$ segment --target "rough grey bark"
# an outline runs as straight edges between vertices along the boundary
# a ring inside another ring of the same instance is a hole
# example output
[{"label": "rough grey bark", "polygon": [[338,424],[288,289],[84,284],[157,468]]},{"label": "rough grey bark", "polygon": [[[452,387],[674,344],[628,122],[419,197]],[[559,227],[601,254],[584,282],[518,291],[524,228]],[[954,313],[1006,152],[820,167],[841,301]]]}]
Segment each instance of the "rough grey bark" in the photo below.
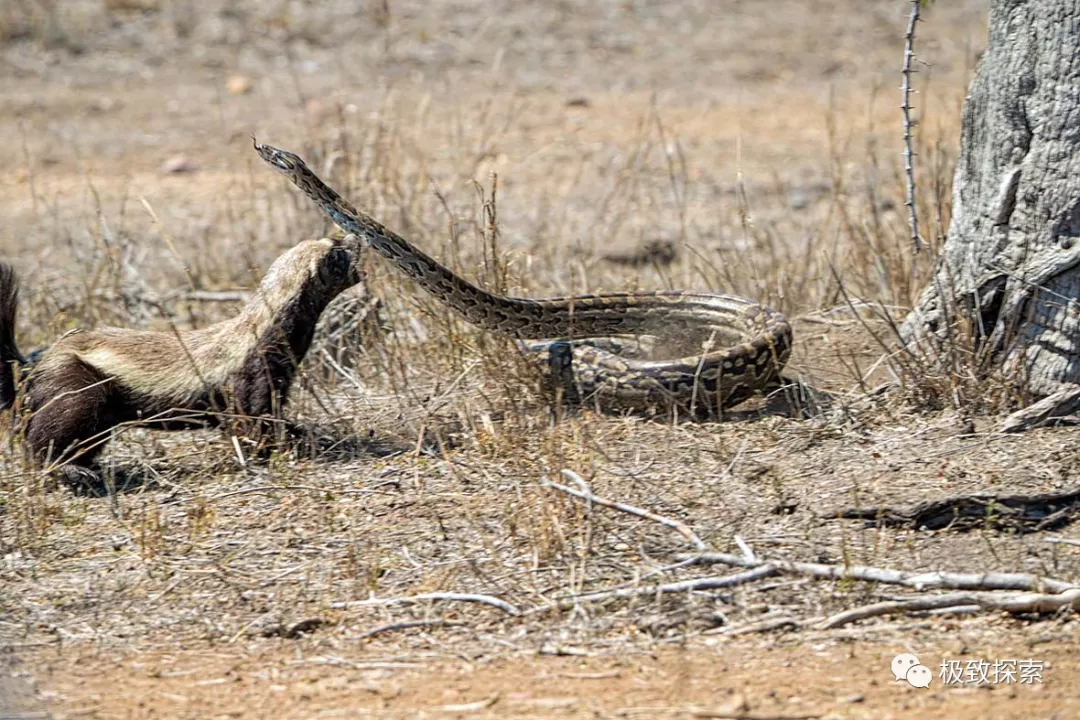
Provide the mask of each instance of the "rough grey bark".
[{"label": "rough grey bark", "polygon": [[1049,395],[1066,383],[1080,383],[1080,17],[1080,4],[1075,0],[992,0],[989,17],[989,46],[978,65],[963,112],[960,155],[953,188],[953,214],[943,258],[901,330],[906,342],[946,338],[958,314],[969,320],[984,349],[1026,380],[1028,390],[1035,396]]}]

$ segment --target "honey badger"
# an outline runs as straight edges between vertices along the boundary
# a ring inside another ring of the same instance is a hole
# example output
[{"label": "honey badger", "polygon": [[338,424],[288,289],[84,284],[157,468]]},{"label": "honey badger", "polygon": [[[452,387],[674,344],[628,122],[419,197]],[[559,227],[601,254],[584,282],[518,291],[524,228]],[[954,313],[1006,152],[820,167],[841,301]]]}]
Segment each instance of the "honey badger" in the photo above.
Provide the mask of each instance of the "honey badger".
[{"label": "honey badger", "polygon": [[[167,430],[219,425],[229,418],[244,435],[260,437],[270,429],[285,404],[297,369],[309,349],[317,319],[332,299],[362,280],[362,241],[352,234],[341,240],[324,239],[303,241],[283,254],[270,267],[257,290],[236,317],[200,329],[170,332],[109,328],[65,334],[30,364],[20,352],[15,337],[19,281],[12,267],[0,262],[0,409],[11,407],[22,392],[22,408],[27,411],[26,438],[32,457],[39,463],[58,464],[61,475],[70,482],[88,482],[98,478],[93,467],[111,428],[126,422]],[[26,371],[26,380],[17,391],[16,365]]]}]

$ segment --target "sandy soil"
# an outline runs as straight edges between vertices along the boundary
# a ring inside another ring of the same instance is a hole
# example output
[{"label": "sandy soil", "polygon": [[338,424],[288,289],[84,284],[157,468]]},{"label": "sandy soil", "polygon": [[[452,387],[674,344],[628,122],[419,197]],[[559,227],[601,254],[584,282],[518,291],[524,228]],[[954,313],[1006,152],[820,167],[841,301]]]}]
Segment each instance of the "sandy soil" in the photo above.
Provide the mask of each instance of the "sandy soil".
[{"label": "sandy soil", "polygon": [[[1068,642],[962,647],[960,638],[942,640],[951,628],[938,626],[904,632],[908,646],[817,639],[800,643],[730,642],[715,647],[639,649],[618,654],[555,656],[501,654],[493,657],[349,659],[351,653],[323,652],[307,644],[251,648],[243,654],[220,649],[160,654],[119,655],[97,653],[44,659],[38,671],[54,703],[71,708],[68,716],[155,718],[246,717],[269,710],[275,717],[474,717],[478,718],[579,717],[652,717],[865,718],[1067,718],[1076,695],[1068,680],[1077,670],[1076,657]],[[944,686],[936,675],[929,688],[915,688],[894,679],[888,667],[897,650],[914,649],[938,674],[944,645],[973,658],[1037,658],[1045,662],[1042,683]]]}]

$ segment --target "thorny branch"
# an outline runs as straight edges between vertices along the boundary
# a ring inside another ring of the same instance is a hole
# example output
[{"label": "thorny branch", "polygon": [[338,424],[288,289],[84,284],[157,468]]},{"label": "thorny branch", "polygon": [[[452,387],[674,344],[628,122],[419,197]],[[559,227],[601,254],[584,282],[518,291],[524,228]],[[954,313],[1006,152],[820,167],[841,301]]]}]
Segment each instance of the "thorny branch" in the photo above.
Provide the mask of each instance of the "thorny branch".
[{"label": "thorny branch", "polygon": [[904,153],[907,197],[905,204],[908,208],[911,237],[913,252],[917,254],[921,247],[918,225],[912,143],[912,130],[910,95],[912,91],[911,85],[912,63],[915,58],[914,47],[915,27],[919,19],[922,0],[911,0],[912,8],[905,37],[905,48],[902,75],[902,103],[901,108],[903,117],[904,137]]}]

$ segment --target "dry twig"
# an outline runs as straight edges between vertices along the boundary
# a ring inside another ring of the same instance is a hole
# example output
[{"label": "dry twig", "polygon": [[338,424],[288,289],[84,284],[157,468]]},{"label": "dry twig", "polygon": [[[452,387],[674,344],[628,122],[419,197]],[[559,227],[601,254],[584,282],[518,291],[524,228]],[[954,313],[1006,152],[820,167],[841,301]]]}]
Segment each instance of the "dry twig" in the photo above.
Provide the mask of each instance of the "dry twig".
[{"label": "dry twig", "polygon": [[542,481],[542,484],[591,503],[608,507],[642,518],[656,522],[677,531],[700,551],[706,551],[708,547],[691,529],[682,522],[665,517],[637,507],[613,501],[594,495],[580,476],[572,470],[562,469],[562,474],[579,485],[583,490],[575,490],[567,486],[546,480]]},{"label": "dry twig", "polygon": [[998,610],[1015,614],[1028,613],[1047,614],[1065,609],[1080,610],[1080,588],[1074,588],[1057,594],[1031,593],[1000,594],[987,592],[956,593],[877,603],[848,610],[829,617],[818,626],[821,630],[835,628],[858,620],[896,613],[959,607],[979,606],[982,610]]},{"label": "dry twig", "polygon": [[1052,423],[1076,414],[1080,409],[1080,386],[1076,385],[1069,386],[1039,401],[1010,414],[1001,425],[1001,432],[1008,433],[1020,432]]},{"label": "dry twig", "polygon": [[826,579],[849,579],[886,584],[900,585],[922,591],[930,589],[984,590],[1014,590],[1038,592],[1060,593],[1078,588],[1078,584],[1024,573],[986,573],[910,572],[863,566],[851,566],[777,560],[750,560],[742,556],[722,553],[705,553],[696,556],[690,555],[684,557],[698,564],[722,564],[748,568],[770,565],[779,573],[808,576]]},{"label": "dry twig", "polygon": [[[627,598],[661,594],[701,591],[732,587],[753,582],[777,574],[777,569],[768,563],[746,571],[724,576],[713,576],[635,588],[626,588],[573,595],[560,599],[557,606],[561,609],[569,609],[579,604],[618,598]],[[532,612],[543,610],[547,608],[538,608]]]},{"label": "dry twig", "polygon": [[1043,542],[1051,544],[1057,544],[1073,546],[1080,546],[1080,540],[1067,538],[1053,537],[1043,538]]}]

